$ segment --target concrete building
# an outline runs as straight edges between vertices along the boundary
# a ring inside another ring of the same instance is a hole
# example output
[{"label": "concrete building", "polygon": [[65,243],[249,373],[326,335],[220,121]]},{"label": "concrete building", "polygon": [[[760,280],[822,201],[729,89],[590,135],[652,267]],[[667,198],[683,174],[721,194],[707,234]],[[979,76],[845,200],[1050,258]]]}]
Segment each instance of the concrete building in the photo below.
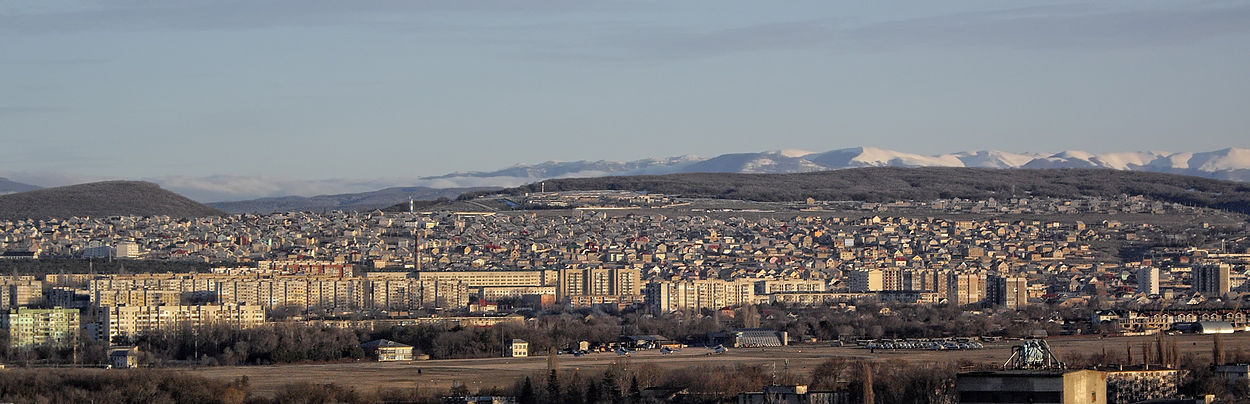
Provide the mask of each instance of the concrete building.
[{"label": "concrete building", "polygon": [[1155,267],[1142,267],[1137,271],[1138,293],[1149,295],[1160,295],[1160,290],[1159,279],[1160,275],[1159,268]]},{"label": "concrete building", "polygon": [[636,268],[572,268],[559,270],[556,296],[557,300],[563,302],[568,300],[573,296],[624,296],[641,295],[643,287],[640,270]]},{"label": "concrete building", "polygon": [[848,277],[849,285],[851,292],[875,292],[884,290],[884,271],[876,269],[858,270],[850,271]]},{"label": "concrete building", "polygon": [[1135,403],[1150,400],[1174,398],[1179,397],[1178,388],[1181,380],[1181,372],[1174,369],[1152,369],[1141,367],[1130,369],[1106,369],[1107,399],[1108,404],[1124,404]]},{"label": "concrete building", "polygon": [[959,306],[971,304],[978,304],[984,302],[986,296],[987,282],[987,276],[983,273],[949,273],[948,292],[947,297],[950,302]]},{"label": "concrete building", "polygon": [[126,305],[149,306],[167,305],[176,306],[180,304],[182,294],[179,290],[165,289],[98,289],[90,291],[91,302],[98,306],[119,306]]},{"label": "concrete building", "polygon": [[963,404],[1017,403],[1060,404],[1108,404],[1106,374],[1100,371],[1088,370],[1063,371],[1058,370],[1006,370],[1002,371],[982,371],[957,374],[956,387],[959,402]]},{"label": "concrete building", "polygon": [[729,281],[712,279],[708,280],[661,281],[650,283],[646,290],[646,301],[654,313],[667,313],[675,311],[690,311],[695,312],[705,309],[713,310],[723,308],[755,303],[754,283],[750,281]]},{"label": "concrete building", "polygon": [[826,282],[819,280],[804,280],[784,279],[782,280],[761,280],[755,282],[755,293],[758,295],[764,295],[776,293],[795,292],[822,292],[826,291]]},{"label": "concrete building", "polygon": [[508,346],[507,354],[511,357],[529,357],[529,346],[528,342],[520,339],[513,339]]},{"label": "concrete building", "polygon": [[1209,264],[1198,266],[1192,270],[1192,292],[1199,293],[1211,297],[1218,297],[1226,295],[1231,291],[1231,266],[1223,263],[1218,264]]},{"label": "concrete building", "polygon": [[458,280],[466,282],[469,288],[489,286],[557,286],[558,271],[554,270],[464,270],[462,271],[423,271],[413,272],[414,278],[422,280]]},{"label": "concrete building", "polygon": [[422,308],[434,308],[457,309],[467,307],[469,300],[469,289],[467,283],[459,280],[447,279],[422,280],[411,278],[380,277],[371,272],[368,276],[368,306],[373,308],[391,310],[406,310]]},{"label": "concrete building", "polygon": [[99,324],[97,337],[111,341],[119,337],[127,337],[156,330],[168,330],[186,326],[195,327],[218,324],[242,328],[249,328],[263,325],[265,318],[265,311],[260,305],[195,305],[191,306],[117,306],[100,308],[98,318]]},{"label": "concrete building", "polygon": [[541,296],[550,295],[553,302],[557,293],[557,287],[553,286],[489,286],[487,287],[474,288],[479,292],[476,293],[479,298],[486,300],[497,300],[505,298],[520,298],[537,295]]},{"label": "concrete building", "polygon": [[988,300],[994,304],[1004,306],[1008,308],[1016,308],[1023,307],[1028,305],[1028,286],[1027,279],[1023,277],[1007,276],[994,276],[989,277],[989,284],[987,288]]},{"label": "concrete building", "polygon": [[79,330],[80,314],[78,309],[57,308],[48,309],[15,308],[9,311],[7,315],[0,317],[3,321],[0,325],[9,332],[9,346],[16,348],[28,348],[46,345],[61,346],[70,345],[76,340]]},{"label": "concrete building", "polygon": [[138,348],[135,346],[128,346],[126,347],[116,347],[110,348],[108,354],[110,366],[115,369],[127,369],[136,368],[138,365]]},{"label": "concrete building", "polygon": [[139,245],[132,241],[123,241],[125,242],[120,242],[113,248],[114,256],[117,258],[122,258],[135,259],[140,257],[141,253]]},{"label": "concrete building", "polygon": [[24,275],[17,276],[6,276],[0,277],[0,309],[16,308],[36,304],[43,300],[43,281],[37,280],[34,276]]},{"label": "concrete building", "polygon": [[380,362],[393,361],[409,361],[413,360],[413,347],[409,345],[404,344],[384,339],[380,339],[361,344],[362,349],[371,357]]}]

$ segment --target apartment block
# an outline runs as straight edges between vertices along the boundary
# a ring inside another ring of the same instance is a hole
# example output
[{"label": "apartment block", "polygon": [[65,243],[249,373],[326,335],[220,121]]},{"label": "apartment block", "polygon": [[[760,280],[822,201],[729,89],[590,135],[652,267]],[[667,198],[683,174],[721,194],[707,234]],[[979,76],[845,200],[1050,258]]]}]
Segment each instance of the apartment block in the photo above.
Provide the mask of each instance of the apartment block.
[{"label": "apartment block", "polygon": [[80,313],[77,309],[57,308],[43,309],[19,308],[10,310],[7,315],[1,317],[3,327],[9,331],[10,347],[25,348],[46,345],[68,345],[74,342],[79,330]]},{"label": "apartment block", "polygon": [[785,280],[763,280],[755,281],[755,294],[768,294],[794,292],[823,292],[827,289],[825,282],[821,280],[810,280],[789,279]]},{"label": "apartment block", "polygon": [[124,306],[100,307],[98,317],[99,325],[97,338],[106,338],[109,342],[119,337],[129,337],[139,334],[159,330],[173,330],[182,327],[195,327],[220,324],[243,328],[249,328],[262,325],[265,320],[265,311],[260,305],[237,305],[224,304],[220,305],[156,306]]},{"label": "apartment block", "polygon": [[948,288],[947,299],[952,303],[958,305],[978,304],[985,302],[987,291],[987,275],[983,273],[952,273],[948,273]]},{"label": "apartment block", "polygon": [[1138,292],[1147,295],[1156,295],[1160,294],[1160,286],[1159,281],[1160,275],[1159,268],[1155,267],[1142,267],[1137,272]]},{"label": "apartment block", "polygon": [[699,311],[705,309],[713,310],[723,308],[755,303],[755,284],[748,280],[729,281],[712,279],[704,280],[661,281],[650,283],[646,290],[646,302],[655,313],[666,313],[676,311]]},{"label": "apartment block", "polygon": [[642,291],[641,271],[636,268],[593,268],[585,269],[573,268],[571,269],[559,269],[558,274],[558,281],[556,297],[558,301],[566,301],[575,296],[621,296],[640,295]]},{"label": "apartment block", "polygon": [[0,309],[16,308],[31,305],[39,302],[43,300],[43,282],[32,276],[8,276],[0,277]]},{"label": "apartment block", "polygon": [[884,271],[877,269],[870,269],[866,270],[854,270],[849,272],[848,277],[849,285],[851,292],[876,292],[884,290]]},{"label": "apartment block", "polygon": [[1018,308],[1028,305],[1028,286],[1027,279],[1023,277],[999,276],[989,276],[989,284],[987,287],[987,300],[996,305],[1001,305],[1010,308]]},{"label": "apartment block", "polygon": [[1232,290],[1231,279],[1231,265],[1223,263],[1216,264],[1207,264],[1196,267],[1192,271],[1192,288],[1193,292],[1202,294],[1208,296],[1215,297],[1227,295]]}]

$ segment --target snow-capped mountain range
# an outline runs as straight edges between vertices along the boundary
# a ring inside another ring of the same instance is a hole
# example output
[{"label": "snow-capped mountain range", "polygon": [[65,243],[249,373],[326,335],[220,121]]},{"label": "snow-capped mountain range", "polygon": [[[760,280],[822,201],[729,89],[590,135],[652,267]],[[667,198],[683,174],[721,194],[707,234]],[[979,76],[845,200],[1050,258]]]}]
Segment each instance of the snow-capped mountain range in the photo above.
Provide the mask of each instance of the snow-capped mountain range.
[{"label": "snow-capped mountain range", "polygon": [[1165,152],[1161,151],[1094,153],[1072,150],[1052,154],[1038,153],[1017,153],[989,150],[933,155],[916,154],[872,147],[856,147],[816,153],[797,150],[780,150],[751,153],[726,154],[710,158],[690,156],[622,162],[600,161],[548,162],[530,165],[517,165],[502,170],[487,172],[463,172],[434,177],[421,178],[418,185],[438,187],[461,186],[514,186],[552,178],[709,172],[750,173],[794,173],[864,167],[933,167],[1022,168],[1101,168],[1172,173],[1239,181],[1250,181],[1250,149],[1230,148],[1208,152]]},{"label": "snow-capped mountain range", "polygon": [[[690,155],[629,161],[579,161],[520,164],[494,171],[457,172],[438,176],[416,177],[316,179],[312,180],[222,175],[203,177],[173,176],[139,178],[201,202],[246,201],[262,198],[296,196],[335,195],[366,193],[394,187],[424,187],[440,189],[480,187],[511,187],[554,178],[647,175],[704,172],[749,173],[794,173],[864,167],[969,167],[994,168],[1102,168],[1182,174],[1217,179],[1250,182],[1250,149],[1230,148],[1206,152],[1170,152],[1158,151],[1095,153],[1073,150],[1051,153],[1018,153],[989,150],[932,155],[917,154],[872,147],[854,147],[821,152],[786,150],[726,154],[708,158]],[[43,181],[28,175],[18,181],[45,186],[54,186],[112,179],[95,177],[65,178]],[[0,194],[6,192],[0,179]]]}]

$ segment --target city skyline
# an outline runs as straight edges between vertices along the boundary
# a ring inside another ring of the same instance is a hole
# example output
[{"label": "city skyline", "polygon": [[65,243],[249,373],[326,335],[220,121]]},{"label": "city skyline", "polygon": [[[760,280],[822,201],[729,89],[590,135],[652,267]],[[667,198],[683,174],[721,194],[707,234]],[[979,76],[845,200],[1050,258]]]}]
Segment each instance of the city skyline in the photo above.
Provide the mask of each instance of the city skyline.
[{"label": "city skyline", "polygon": [[215,2],[168,4],[47,2],[0,7],[0,91],[20,96],[0,100],[0,128],[8,146],[1,152],[0,176],[61,180],[241,177],[306,181],[330,178],[412,178],[554,160],[629,160],[690,154],[706,156],[786,148],[820,151],[863,144],[928,155],[984,149],[1024,152],[1165,150],[1179,152],[1244,147],[1248,82],[1239,79],[1250,63],[1243,49],[1250,32],[1250,7],[1236,2],[999,3],[971,1],[905,5],[801,3],[785,10],[751,3],[576,2],[544,1],[524,3],[385,2],[347,5],[331,2],[242,4]]}]

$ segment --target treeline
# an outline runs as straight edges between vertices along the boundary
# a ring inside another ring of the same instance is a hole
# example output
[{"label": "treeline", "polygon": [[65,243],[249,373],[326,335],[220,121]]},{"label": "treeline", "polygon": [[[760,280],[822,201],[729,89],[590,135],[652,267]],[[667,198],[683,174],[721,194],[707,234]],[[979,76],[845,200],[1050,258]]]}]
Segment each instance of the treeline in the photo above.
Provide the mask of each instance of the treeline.
[{"label": "treeline", "polygon": [[213,379],[181,373],[151,369],[124,370],[86,369],[11,369],[0,373],[0,401],[43,403],[78,402],[113,403],[364,403],[386,402],[435,403],[447,396],[500,395],[517,397],[521,404],[556,402],[576,404],[662,402],[675,398],[692,403],[717,403],[731,401],[741,392],[760,391],[765,385],[786,384],[807,384],[815,391],[842,391],[857,402],[870,390],[878,402],[903,403],[954,403],[955,367],[946,364],[916,365],[900,361],[872,362],[832,358],[808,373],[792,371],[783,365],[698,366],[689,368],[662,368],[652,364],[634,366],[619,364],[602,371],[564,370],[540,373],[518,380],[512,388],[471,391],[462,385],[448,389],[419,387],[406,389],[387,388],[365,392],[344,384],[317,384],[297,382],[284,386],[270,396],[257,394],[246,377],[230,380]]},{"label": "treeline", "polygon": [[[569,348],[584,340],[599,346],[611,344],[628,335],[659,335],[693,345],[705,344],[709,334],[739,328],[764,327],[788,332],[791,338],[812,337],[822,340],[862,338],[900,338],[990,335],[1022,338],[1040,329],[1057,336],[1061,330],[1055,319],[1088,319],[1088,309],[1060,309],[1039,304],[1018,310],[988,309],[976,315],[949,305],[887,305],[864,303],[851,310],[834,307],[790,307],[782,305],[745,306],[730,314],[710,310],[703,313],[675,313],[657,316],[638,311],[612,314],[586,309],[549,312],[520,324],[505,323],[491,327],[469,327],[433,325],[397,326],[373,329],[347,329],[294,322],[280,322],[249,329],[218,325],[157,331],[112,341],[113,345],[138,345],[141,363],[149,366],[214,365],[261,365],[307,362],[326,362],[364,359],[362,343],[382,338],[413,346],[417,354],[425,354],[435,359],[502,357],[505,344],[512,339],[525,339],[535,355]],[[24,349],[0,348],[0,359],[17,364],[63,363],[104,364],[107,345],[82,334],[74,347]],[[0,329],[0,343],[6,342],[8,336]]]},{"label": "treeline", "polygon": [[1058,335],[1062,332],[1061,321],[1048,321],[1052,319],[1079,319],[1088,318],[1088,310],[1084,308],[1060,308],[1048,305],[1032,305],[1016,309],[983,309],[980,314],[974,314],[955,305],[884,305],[871,303],[857,305],[854,311],[840,310],[828,308],[797,308],[783,313],[797,313],[797,320],[770,314],[777,319],[763,321],[767,327],[788,331],[794,337],[808,335],[823,340],[858,338],[919,338],[967,336],[1028,337],[1036,330],[1044,330],[1050,335]]},{"label": "treeline", "polygon": [[[1250,184],[1171,174],[1103,169],[1002,169],[926,167],[922,168],[873,167],[795,174],[755,174],[711,173],[555,179],[542,181],[546,191],[603,190],[622,190],[643,191],[692,197],[760,201],[802,201],[809,197],[819,200],[849,200],[875,202],[960,198],[977,200],[1026,196],[1067,198],[1078,197],[1115,197],[1123,194],[1138,195],[1155,200],[1250,214]],[[490,194],[519,195],[540,190],[538,183],[499,191],[485,191],[461,194],[462,200]]]},{"label": "treeline", "polygon": [[[954,403],[956,367],[950,364],[916,365],[897,360],[883,362],[854,360],[842,357],[833,357],[807,373],[789,370],[783,361],[774,364],[664,368],[651,364],[638,365],[618,364],[599,372],[549,371],[522,379],[506,394],[517,397],[520,404],[556,402],[577,404],[658,402],[713,403],[733,402],[740,393],[761,391],[766,385],[809,385],[809,391],[840,392],[852,402],[860,402],[870,393],[876,402],[899,403]],[[460,394],[473,394],[462,390]]]},{"label": "treeline", "polygon": [[219,380],[173,372],[146,369],[124,370],[82,369],[11,369],[0,372],[0,402],[43,403],[92,403],[103,404],[158,403],[249,404],[306,403],[440,403],[450,392],[444,389],[381,389],[374,391],[360,391],[352,387],[338,384],[326,384],[294,383],[284,386],[271,396],[257,394],[250,385],[246,377],[230,380]]}]

